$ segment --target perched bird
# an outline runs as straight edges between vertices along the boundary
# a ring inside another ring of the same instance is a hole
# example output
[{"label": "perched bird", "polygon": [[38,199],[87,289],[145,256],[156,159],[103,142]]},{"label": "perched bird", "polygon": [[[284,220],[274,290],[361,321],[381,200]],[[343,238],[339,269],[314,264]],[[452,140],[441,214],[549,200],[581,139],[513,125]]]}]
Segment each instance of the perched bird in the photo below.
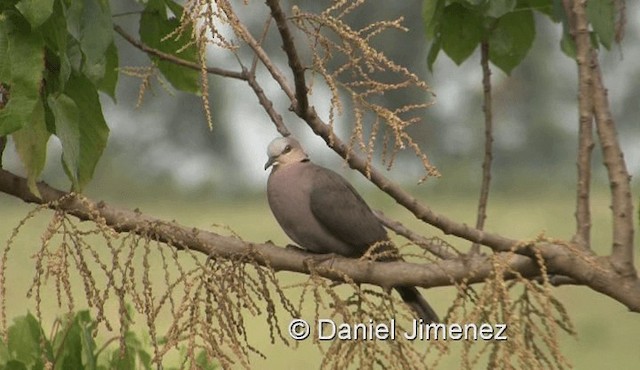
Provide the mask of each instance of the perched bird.
[{"label": "perched bird", "polygon": [[[374,244],[392,246],[384,227],[355,189],[340,175],[328,169],[312,163],[298,141],[290,137],[274,139],[268,146],[268,160],[265,165],[265,169],[273,167],[268,179],[267,194],[270,207],[276,219],[286,234],[302,248],[315,253],[334,253],[342,256],[357,258],[361,256]],[[439,322],[437,315],[428,303],[415,287],[407,286],[394,287],[403,299],[418,315],[425,323]]]}]

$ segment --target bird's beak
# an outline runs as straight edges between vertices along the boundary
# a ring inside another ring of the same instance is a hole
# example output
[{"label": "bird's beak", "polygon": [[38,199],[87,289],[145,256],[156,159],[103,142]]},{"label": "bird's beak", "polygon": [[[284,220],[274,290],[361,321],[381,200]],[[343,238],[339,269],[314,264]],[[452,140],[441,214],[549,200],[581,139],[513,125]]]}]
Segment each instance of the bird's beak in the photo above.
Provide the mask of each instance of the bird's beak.
[{"label": "bird's beak", "polygon": [[268,161],[265,164],[264,169],[266,170],[277,162],[276,159],[278,158],[274,157],[269,157]]}]

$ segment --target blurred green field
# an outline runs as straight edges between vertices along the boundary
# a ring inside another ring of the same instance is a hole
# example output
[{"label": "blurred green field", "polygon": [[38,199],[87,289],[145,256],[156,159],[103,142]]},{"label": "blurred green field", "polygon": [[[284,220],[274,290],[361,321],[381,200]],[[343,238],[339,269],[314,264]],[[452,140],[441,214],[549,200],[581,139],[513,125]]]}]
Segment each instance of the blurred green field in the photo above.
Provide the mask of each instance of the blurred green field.
[{"label": "blurred green field", "polygon": [[[628,312],[625,307],[611,299],[582,287],[567,286],[554,289],[554,295],[564,303],[578,331],[578,340],[562,333],[562,350],[576,369],[597,369],[606,368],[631,369],[640,366],[640,354],[637,337],[640,332],[640,315]],[[134,208],[163,219],[173,219],[185,225],[210,229],[213,224],[226,224],[246,240],[259,241],[271,240],[281,246],[289,242],[272,217],[263,195],[231,200],[216,199],[215,195],[201,199],[187,198],[166,198],[162,193],[155,198],[151,196],[131,198],[116,195],[104,196],[104,200],[115,206]],[[541,233],[554,238],[569,238],[573,227],[573,194],[562,189],[554,190],[527,187],[522,189],[514,188],[492,195],[486,230],[500,232],[515,238],[533,238]],[[24,226],[9,256],[7,303],[9,318],[25,314],[27,310],[34,311],[34,301],[26,298],[26,292],[34,276],[33,254],[38,248],[40,237],[51,214],[47,211],[31,220]],[[254,356],[251,364],[256,368],[317,368],[323,354],[307,342],[296,348],[289,348],[280,344],[272,345],[264,323],[264,317],[247,317],[250,343],[267,355],[267,360]],[[449,191],[443,188],[416,191],[435,210],[451,218],[474,224],[476,195]],[[608,193],[602,189],[593,199],[593,245],[601,252],[608,252],[610,226]],[[15,227],[32,207],[0,193],[0,245],[4,245]],[[424,226],[405,211],[395,206],[393,201],[381,195],[366,194],[366,198],[374,208],[383,210],[386,214],[429,236],[442,236],[438,230]],[[452,288],[437,288],[425,292],[437,311],[444,314],[454,294]],[[54,309],[55,300],[43,308],[45,320],[65,311],[66,307]],[[299,276],[287,273],[278,274],[284,283],[299,280]],[[440,368],[458,368],[456,358],[452,356]],[[81,283],[75,286],[79,295],[83,295]],[[453,243],[462,248],[467,248],[469,243]],[[283,320],[281,324],[284,332],[289,320]],[[298,297],[290,297],[293,302],[297,302]]]}]

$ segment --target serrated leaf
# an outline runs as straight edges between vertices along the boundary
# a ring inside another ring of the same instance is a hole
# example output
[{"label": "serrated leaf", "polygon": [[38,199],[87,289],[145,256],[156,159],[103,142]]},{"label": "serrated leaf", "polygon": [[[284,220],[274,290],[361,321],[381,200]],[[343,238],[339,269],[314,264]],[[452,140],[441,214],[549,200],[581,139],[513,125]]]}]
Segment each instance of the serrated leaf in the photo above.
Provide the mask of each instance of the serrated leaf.
[{"label": "serrated leaf", "polygon": [[615,16],[614,1],[610,0],[588,0],[586,6],[586,11],[587,17],[600,41],[605,48],[610,49],[615,35]]},{"label": "serrated leaf", "polygon": [[87,78],[81,75],[72,74],[67,84],[67,88],[65,92],[75,103],[79,111],[80,147],[79,162],[77,172],[77,186],[74,185],[74,191],[81,191],[87,183],[91,180],[96,166],[103,152],[106,145],[109,133],[109,129],[105,121],[102,111],[100,102],[96,88]]},{"label": "serrated leaf", "polygon": [[19,28],[9,17],[0,17],[0,32],[6,40],[6,52],[1,58],[8,59],[8,64],[2,67],[3,83],[8,86],[10,93],[10,98],[6,106],[0,112],[0,136],[5,136],[19,129],[28,123],[39,99],[39,95],[44,65],[44,44],[42,38],[36,33],[27,31],[23,28]]},{"label": "serrated leaf", "polygon": [[423,7],[422,16],[425,27],[425,35],[428,41],[434,38],[437,32],[441,17],[444,10],[445,0],[423,0]]},{"label": "serrated leaf", "polygon": [[471,55],[479,43],[483,32],[482,24],[480,16],[475,12],[457,3],[453,3],[444,9],[443,17],[441,23],[441,31],[442,49],[455,63],[459,65]]},{"label": "serrated leaf", "polygon": [[[167,10],[164,2],[160,0],[150,0],[140,19],[140,36],[143,42],[151,47],[180,58],[194,63],[198,63],[198,50],[195,44],[191,43],[189,28],[181,35],[168,37],[180,24],[179,19],[182,9],[177,3],[166,1],[172,5],[171,9],[177,18],[167,18]],[[164,76],[176,89],[196,94],[200,93],[200,72],[195,70],[177,65],[171,62],[161,60],[156,57],[152,58]]]},{"label": "serrated leaf", "polygon": [[499,18],[489,37],[489,57],[491,62],[508,74],[523,60],[532,46],[535,35],[535,21],[532,12],[527,10],[520,10],[520,11],[509,13]]},{"label": "serrated leaf", "polygon": [[33,30],[41,25],[51,16],[53,12],[53,8],[54,0],[20,0],[16,5],[16,7],[20,12],[27,20],[30,24]]},{"label": "serrated leaf", "polygon": [[73,99],[64,94],[48,97],[48,105],[54,117],[56,135],[61,142],[63,151],[62,156],[62,161],[66,171],[75,188],[79,188],[79,181],[78,176],[80,164],[80,147],[81,143],[80,126],[80,114],[79,109]]},{"label": "serrated leaf", "polygon": [[50,134],[47,130],[45,122],[43,103],[38,102],[32,113],[31,120],[19,130],[12,134],[16,149],[23,165],[27,172],[27,182],[30,192],[40,198],[40,194],[36,184],[37,179],[43,171],[46,160],[47,146]]}]

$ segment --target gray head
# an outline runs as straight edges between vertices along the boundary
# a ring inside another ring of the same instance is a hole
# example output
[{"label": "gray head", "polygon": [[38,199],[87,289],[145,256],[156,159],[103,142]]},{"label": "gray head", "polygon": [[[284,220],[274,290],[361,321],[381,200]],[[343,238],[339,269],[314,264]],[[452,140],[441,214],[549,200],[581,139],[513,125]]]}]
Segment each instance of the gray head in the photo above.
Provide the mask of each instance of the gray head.
[{"label": "gray head", "polygon": [[297,140],[291,137],[281,137],[273,140],[269,145],[267,150],[268,160],[265,165],[265,170],[272,166],[275,168],[287,166],[287,165],[308,160],[308,156]]}]

